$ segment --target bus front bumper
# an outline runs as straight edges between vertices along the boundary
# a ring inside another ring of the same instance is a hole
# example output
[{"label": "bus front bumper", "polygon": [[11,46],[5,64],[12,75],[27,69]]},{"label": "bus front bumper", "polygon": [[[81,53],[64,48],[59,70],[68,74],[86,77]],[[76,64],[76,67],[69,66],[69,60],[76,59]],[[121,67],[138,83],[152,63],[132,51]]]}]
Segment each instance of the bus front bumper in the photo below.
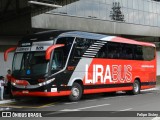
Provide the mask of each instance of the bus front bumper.
[{"label": "bus front bumper", "polygon": [[67,96],[71,94],[71,91],[67,90],[69,91],[52,92],[42,92],[36,91],[38,92],[34,91],[25,90],[21,91],[12,91],[12,95],[16,97],[25,96],[30,97],[28,96],[35,97],[47,97],[62,96]]}]

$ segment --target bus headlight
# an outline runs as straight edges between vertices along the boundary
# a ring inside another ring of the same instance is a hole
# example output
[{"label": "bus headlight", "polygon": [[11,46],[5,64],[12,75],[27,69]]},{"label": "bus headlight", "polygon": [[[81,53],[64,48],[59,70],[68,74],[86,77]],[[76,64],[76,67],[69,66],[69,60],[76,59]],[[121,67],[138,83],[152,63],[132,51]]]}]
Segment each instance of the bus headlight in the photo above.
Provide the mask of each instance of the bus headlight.
[{"label": "bus headlight", "polygon": [[48,84],[54,81],[56,79],[54,78],[52,79],[38,84],[39,86],[43,86]]},{"label": "bus headlight", "polygon": [[12,83],[13,86],[17,85],[15,84],[17,83]]}]

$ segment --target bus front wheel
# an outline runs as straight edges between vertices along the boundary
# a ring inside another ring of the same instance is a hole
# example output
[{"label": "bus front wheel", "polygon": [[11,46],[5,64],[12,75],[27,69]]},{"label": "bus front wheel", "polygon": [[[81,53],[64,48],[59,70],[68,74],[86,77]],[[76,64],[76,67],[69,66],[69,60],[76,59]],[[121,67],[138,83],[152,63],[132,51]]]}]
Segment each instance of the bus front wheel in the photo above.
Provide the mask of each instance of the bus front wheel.
[{"label": "bus front wheel", "polygon": [[139,80],[135,80],[133,84],[133,90],[125,92],[128,94],[136,95],[140,93],[140,84]]},{"label": "bus front wheel", "polygon": [[71,93],[69,97],[69,100],[73,102],[76,101],[80,100],[82,96],[82,86],[79,84],[75,82],[75,84],[74,82],[71,89]]}]

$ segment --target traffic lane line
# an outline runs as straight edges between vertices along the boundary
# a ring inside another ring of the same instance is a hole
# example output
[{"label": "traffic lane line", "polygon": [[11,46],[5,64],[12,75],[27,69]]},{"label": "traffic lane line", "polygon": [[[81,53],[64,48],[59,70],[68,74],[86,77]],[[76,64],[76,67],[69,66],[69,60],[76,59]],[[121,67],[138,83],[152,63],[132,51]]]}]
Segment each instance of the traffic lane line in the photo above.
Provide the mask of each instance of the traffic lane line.
[{"label": "traffic lane line", "polygon": [[84,102],[88,102],[97,101],[99,99],[92,99],[88,100],[84,100]]},{"label": "traffic lane line", "polygon": [[18,108],[16,109],[25,108],[31,108],[35,109],[38,108],[36,109],[40,108],[44,108],[48,107],[55,106],[56,103],[50,103],[48,104],[37,106],[32,107],[34,106],[25,106],[21,105],[23,106],[19,105],[10,105],[6,104],[0,105],[0,107],[3,107],[8,108],[6,107],[13,108]]},{"label": "traffic lane line", "polygon": [[123,109],[116,111],[110,113],[116,113],[120,112],[129,111],[133,109],[134,108],[126,108],[128,109]]},{"label": "traffic lane line", "polygon": [[77,102],[70,102],[66,103],[63,103],[67,105],[79,103]]},{"label": "traffic lane line", "polygon": [[68,111],[66,110],[71,111],[78,111],[88,109],[100,107],[105,106],[111,105],[109,104],[100,104],[102,105],[98,105],[85,107],[72,109],[68,109],[60,110],[61,111]]},{"label": "traffic lane line", "polygon": [[73,109],[63,109],[56,112],[52,112],[47,114],[44,115],[46,116],[51,115],[64,113],[68,112],[77,111],[89,109],[94,108],[105,106],[109,106],[111,104],[100,104],[102,105],[98,105],[85,107]]}]

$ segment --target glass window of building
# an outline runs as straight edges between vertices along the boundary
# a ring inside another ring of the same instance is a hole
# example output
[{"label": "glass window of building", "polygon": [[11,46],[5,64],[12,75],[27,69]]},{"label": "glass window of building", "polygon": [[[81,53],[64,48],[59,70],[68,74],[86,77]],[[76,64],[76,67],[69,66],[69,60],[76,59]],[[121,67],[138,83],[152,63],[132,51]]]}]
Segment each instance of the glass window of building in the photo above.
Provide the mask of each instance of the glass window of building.
[{"label": "glass window of building", "polygon": [[128,0],[128,8],[133,9],[133,1],[135,0]]},{"label": "glass window of building", "polygon": [[147,0],[144,0],[144,11],[148,12],[149,10],[149,5]]},{"label": "glass window of building", "polygon": [[144,12],[143,11],[139,11],[139,24],[144,25],[145,24],[144,21]]},{"label": "glass window of building", "polygon": [[122,7],[126,7],[127,9],[128,5],[128,0],[121,0],[122,2]]},{"label": "glass window of building", "polygon": [[144,11],[144,0],[138,0],[139,8],[139,10]]}]

